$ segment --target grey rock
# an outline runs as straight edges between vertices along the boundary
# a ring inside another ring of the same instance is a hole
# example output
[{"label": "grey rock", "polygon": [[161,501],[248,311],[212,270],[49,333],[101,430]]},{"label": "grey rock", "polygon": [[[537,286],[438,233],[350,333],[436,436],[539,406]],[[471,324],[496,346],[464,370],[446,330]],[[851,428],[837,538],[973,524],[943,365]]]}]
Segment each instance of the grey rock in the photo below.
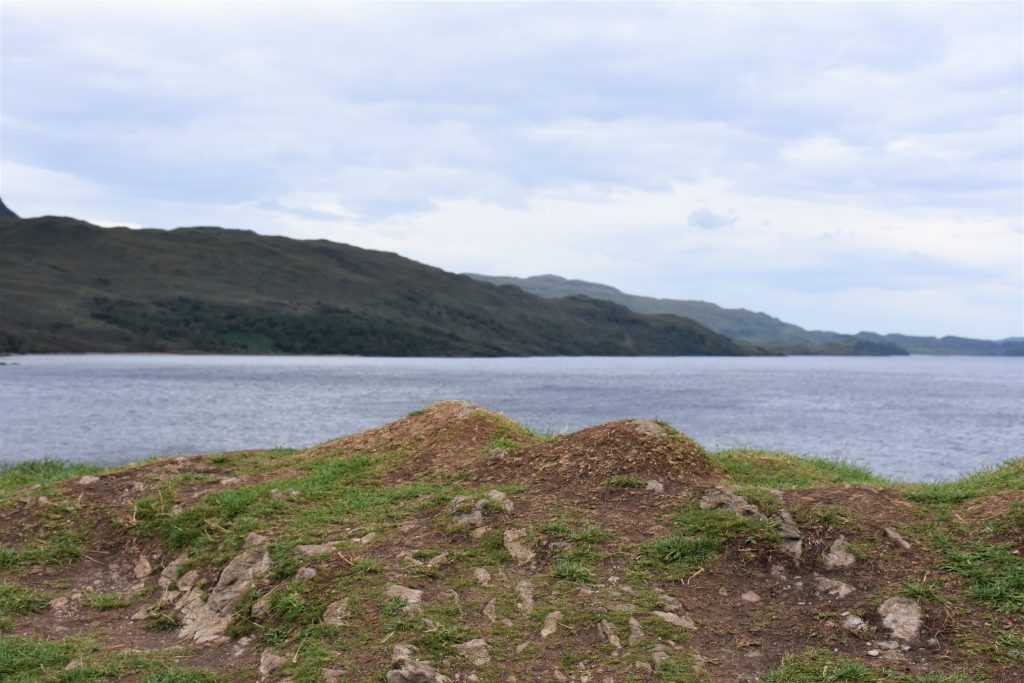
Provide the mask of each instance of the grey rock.
[{"label": "grey rock", "polygon": [[911,544],[907,541],[894,529],[888,526],[884,531],[885,536],[896,545],[905,549],[911,549]]},{"label": "grey rock", "polygon": [[471,660],[474,666],[483,666],[489,663],[491,658],[488,645],[484,639],[477,638],[463,643],[454,645],[453,648],[457,653]]},{"label": "grey rock", "polygon": [[644,636],[644,629],[638,620],[634,617],[629,618],[630,633],[628,642],[631,647],[636,645],[641,642]]},{"label": "grey rock", "polygon": [[894,638],[906,641],[914,640],[919,636],[922,617],[922,610],[916,601],[903,597],[890,597],[878,608],[878,612],[882,619],[883,626],[889,630]]},{"label": "grey rock", "polygon": [[659,494],[664,492],[664,484],[656,480],[647,481],[645,489]]},{"label": "grey rock", "polygon": [[756,592],[752,591],[747,591],[740,595],[740,599],[744,601],[750,603],[758,603],[763,599]]},{"label": "grey rock", "polygon": [[551,612],[546,615],[544,620],[540,634],[542,638],[546,638],[552,635],[557,631],[558,625],[558,621],[563,616],[562,612],[556,610]]},{"label": "grey rock", "polygon": [[527,531],[520,529],[510,529],[504,531],[503,538],[503,543],[515,562],[520,565],[526,564],[534,560],[535,553],[523,543],[527,535]]},{"label": "grey rock", "polygon": [[263,651],[261,655],[258,670],[258,675],[260,680],[266,680],[271,673],[279,668],[287,661],[285,657],[280,655],[272,650],[268,649]]},{"label": "grey rock", "polygon": [[684,615],[680,615],[673,612],[654,611],[653,615],[671,625],[690,630],[696,630],[696,626],[690,617]]},{"label": "grey rock", "polygon": [[394,646],[391,666],[386,675],[386,683],[450,683],[451,679],[439,673],[428,663],[413,658],[414,648],[410,645],[401,644]]},{"label": "grey rock", "polygon": [[294,550],[297,555],[304,556],[311,556],[334,553],[335,549],[333,544],[326,543],[324,544],[318,544],[302,545],[296,546]]},{"label": "grey rock", "polygon": [[781,549],[795,559],[799,559],[802,555],[802,535],[791,513],[785,509],[781,509],[778,514],[773,517],[777,522],[779,526],[779,532]]},{"label": "grey rock", "polygon": [[815,590],[820,593],[825,593],[841,599],[846,597],[855,591],[853,587],[844,582],[826,577],[820,576],[815,577]]},{"label": "grey rock", "polygon": [[496,598],[492,598],[485,606],[482,613],[492,624],[497,621],[496,602]]},{"label": "grey rock", "polygon": [[849,545],[844,535],[839,535],[830,547],[829,551],[823,555],[823,562],[826,569],[834,569],[851,566],[856,562],[856,558],[849,552]]},{"label": "grey rock", "polygon": [[516,592],[519,598],[519,602],[517,604],[517,608],[522,612],[527,615],[531,614],[534,607],[534,592],[532,583],[527,580],[521,580],[516,587]]},{"label": "grey rock", "polygon": [[618,649],[622,647],[621,641],[616,633],[613,625],[606,620],[602,620],[598,625],[598,630],[601,635],[603,635],[614,648]]},{"label": "grey rock", "polygon": [[99,477],[91,475],[82,476],[78,481],[78,484],[85,486],[91,485],[100,481]]},{"label": "grey rock", "polygon": [[386,588],[385,595],[389,598],[399,598],[405,601],[406,605],[401,609],[404,613],[409,614],[418,611],[422,599],[423,591],[396,584],[391,584]]},{"label": "grey rock", "polygon": [[699,507],[704,510],[717,509],[723,509],[733,511],[742,516],[762,516],[760,510],[741,496],[737,495],[728,488],[723,486],[718,486],[707,491],[699,502]]},{"label": "grey rock", "polygon": [[339,627],[344,625],[349,613],[349,598],[346,597],[329,604],[325,609],[322,618],[323,622],[329,625]]},{"label": "grey rock", "polygon": [[474,575],[479,585],[484,587],[489,586],[492,578],[489,572],[484,568],[479,567],[474,569]]}]

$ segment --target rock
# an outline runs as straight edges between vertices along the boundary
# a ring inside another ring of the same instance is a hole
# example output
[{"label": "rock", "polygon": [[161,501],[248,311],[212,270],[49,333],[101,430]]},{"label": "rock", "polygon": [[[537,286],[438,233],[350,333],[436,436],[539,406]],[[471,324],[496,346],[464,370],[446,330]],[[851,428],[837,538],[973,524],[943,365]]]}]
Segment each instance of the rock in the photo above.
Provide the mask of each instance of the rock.
[{"label": "rock", "polygon": [[840,624],[844,629],[855,632],[861,632],[866,631],[868,627],[864,620],[857,616],[852,614],[846,614]]},{"label": "rock", "polygon": [[509,529],[504,532],[503,537],[503,543],[515,562],[520,565],[526,564],[532,561],[536,554],[531,550],[522,542],[527,537],[527,531],[520,529]]},{"label": "rock", "polygon": [[642,672],[649,674],[653,674],[653,667],[646,662],[638,661],[634,663],[634,668]]},{"label": "rock", "polygon": [[250,609],[251,616],[255,619],[261,619],[269,613],[270,605],[270,601],[273,593],[272,591],[263,595],[253,603]]},{"label": "rock", "polygon": [[491,580],[491,576],[489,572],[484,568],[478,568],[480,567],[474,569],[474,575],[479,585],[485,587],[490,585]]},{"label": "rock", "polygon": [[534,605],[534,593],[532,584],[527,580],[521,580],[516,587],[516,592],[519,598],[519,602],[517,604],[517,608],[525,614],[528,615],[532,613]]},{"label": "rock", "polygon": [[294,579],[300,581],[307,580],[313,578],[317,575],[317,570],[312,567],[302,567],[297,570]]},{"label": "rock", "polygon": [[146,557],[140,556],[133,568],[133,574],[135,578],[141,580],[147,578],[152,572],[152,566]]},{"label": "rock", "polygon": [[552,678],[558,683],[569,683],[570,679],[562,671],[558,669],[554,669],[552,672]]},{"label": "rock", "polygon": [[895,544],[904,549],[911,549],[911,544],[907,541],[894,529],[888,526],[884,531],[885,536]]},{"label": "rock", "polygon": [[660,482],[656,480],[647,481],[645,489],[659,494],[664,492],[664,485]]},{"label": "rock", "polygon": [[644,631],[641,624],[636,618],[630,616],[629,620],[630,632],[628,642],[631,647],[635,646],[640,642],[641,642],[644,636]]},{"label": "rock", "polygon": [[[231,619],[234,608],[251,586],[254,580],[269,571],[270,559],[267,549],[267,539],[260,534],[251,533],[245,538],[243,551],[229,562],[221,573],[218,582],[204,602],[201,588],[192,585],[177,603],[181,606],[183,626],[179,633],[180,637],[192,639],[198,645],[222,639]],[[178,583],[183,590],[182,584],[190,585],[183,576]]]},{"label": "rock", "polygon": [[900,597],[891,597],[882,603],[878,610],[881,617],[883,626],[889,630],[894,638],[907,641],[914,640],[918,637],[921,627],[922,611],[917,602],[908,598]]},{"label": "rock", "polygon": [[815,590],[820,593],[825,593],[841,599],[851,594],[855,589],[844,582],[821,576],[817,576],[815,580]]},{"label": "rock", "polygon": [[461,644],[457,644],[453,646],[454,650],[461,655],[471,660],[474,666],[483,666],[489,663],[491,658],[486,640],[476,638]]},{"label": "rock", "polygon": [[723,509],[730,510],[741,516],[762,516],[760,510],[741,496],[737,495],[727,488],[722,486],[718,486],[706,492],[699,502],[699,507],[704,510],[717,509]]},{"label": "rock", "polygon": [[60,596],[50,601],[49,606],[53,609],[62,609],[68,605],[70,601],[68,597],[64,596]]},{"label": "rock", "polygon": [[873,657],[877,657],[880,653],[881,652],[877,649],[872,649],[867,651],[866,655]]},{"label": "rock", "polygon": [[750,603],[759,603],[762,599],[756,592],[752,591],[747,591],[740,595],[740,599],[744,601]]},{"label": "rock", "polygon": [[453,516],[459,513],[467,512],[473,508],[473,498],[466,495],[460,495],[455,497],[449,502],[448,509]]},{"label": "rock", "polygon": [[487,495],[487,497],[477,502],[477,509],[482,509],[490,503],[492,506],[497,507],[506,512],[511,512],[514,508],[512,501],[508,498],[507,494],[497,490],[491,490]]},{"label": "rock", "polygon": [[343,626],[348,616],[349,610],[349,598],[346,597],[329,604],[323,612],[322,619],[325,624],[338,627]]},{"label": "rock", "polygon": [[178,578],[178,569],[187,558],[188,553],[186,552],[177,557],[162,570],[157,581],[158,586],[165,591],[169,588],[171,584],[176,582]]},{"label": "rock", "polygon": [[78,481],[78,484],[85,486],[88,486],[96,483],[100,481],[100,477],[90,475],[86,475],[81,477]]},{"label": "rock", "polygon": [[656,437],[666,437],[667,433],[664,427],[653,420],[642,418],[633,418],[626,422],[637,432],[644,435]]},{"label": "rock", "polygon": [[525,651],[532,641],[525,641],[517,645],[515,650],[518,655]]},{"label": "rock", "polygon": [[448,553],[444,552],[437,555],[431,558],[425,565],[429,568],[436,568],[444,564],[448,559]]},{"label": "rock", "polygon": [[496,604],[496,598],[492,598],[485,606],[482,613],[492,624],[497,621]]},{"label": "rock", "polygon": [[773,517],[779,523],[779,529],[780,545],[783,551],[790,555],[795,559],[799,559],[802,554],[802,535],[791,513],[785,509],[781,509],[778,514]]},{"label": "rock", "polygon": [[258,671],[259,680],[264,680],[274,671],[279,668],[287,661],[285,657],[278,654],[272,650],[268,649],[263,651],[261,656]]},{"label": "rock", "polygon": [[378,538],[379,534],[372,531],[360,537],[357,538],[353,541],[360,544],[368,544],[372,542]]},{"label": "rock", "polygon": [[224,486],[228,486],[236,484],[241,482],[241,478],[232,476],[228,476],[219,480],[219,484]]},{"label": "rock", "polygon": [[556,610],[551,612],[546,615],[544,620],[540,634],[542,638],[546,638],[552,635],[557,631],[558,625],[557,621],[563,617],[562,612]]},{"label": "rock", "polygon": [[675,612],[682,610],[682,605],[680,601],[674,597],[664,593],[660,593],[657,597],[657,605],[665,610]]},{"label": "rock", "polygon": [[453,522],[455,526],[462,527],[469,527],[467,526],[479,527],[483,524],[484,520],[482,512],[479,510],[474,509],[471,512],[455,516]]},{"label": "rock", "polygon": [[330,669],[326,668],[321,670],[321,683],[346,683],[347,680],[345,671],[340,669]]},{"label": "rock", "polygon": [[823,561],[826,569],[833,569],[850,566],[854,564],[856,559],[849,551],[849,545],[844,535],[840,535],[833,543],[830,547],[829,551],[823,555]]},{"label": "rock", "polygon": [[614,648],[619,649],[622,647],[621,641],[616,633],[613,625],[606,620],[602,620],[598,625],[598,630],[601,635],[603,635]]},{"label": "rock", "polygon": [[324,544],[320,544],[302,545],[296,546],[294,550],[297,555],[304,556],[311,556],[334,553],[335,549],[333,544],[326,543]]},{"label": "rock", "polygon": [[386,675],[386,683],[450,683],[451,679],[437,672],[432,666],[413,657],[414,648],[410,645],[401,644],[394,646],[391,666]]},{"label": "rock", "polygon": [[687,616],[679,615],[673,612],[655,611],[654,610],[653,615],[674,626],[691,630],[696,630],[696,624]]},{"label": "rock", "polygon": [[385,594],[389,598],[400,598],[405,601],[406,605],[402,609],[403,613],[409,614],[419,610],[419,606],[422,600],[423,591],[395,584],[390,584],[387,588]]}]

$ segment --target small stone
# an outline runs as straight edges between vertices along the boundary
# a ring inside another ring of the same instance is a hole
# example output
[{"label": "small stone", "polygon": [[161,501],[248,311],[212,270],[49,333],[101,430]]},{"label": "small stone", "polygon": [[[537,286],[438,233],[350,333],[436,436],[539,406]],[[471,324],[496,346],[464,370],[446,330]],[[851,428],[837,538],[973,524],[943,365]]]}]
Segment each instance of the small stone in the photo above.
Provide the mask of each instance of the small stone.
[{"label": "small stone", "polygon": [[484,568],[478,568],[480,567],[474,569],[474,575],[479,585],[485,587],[490,585],[491,580],[491,576],[489,572]]},{"label": "small stone", "polygon": [[527,615],[531,614],[534,606],[534,595],[532,583],[526,580],[521,580],[516,587],[516,592],[519,598],[519,602],[517,604],[517,608],[522,612]]},{"label": "small stone", "polygon": [[664,492],[664,485],[660,482],[656,480],[647,481],[645,489],[652,492],[660,494]]},{"label": "small stone", "polygon": [[474,509],[471,512],[455,516],[453,522],[456,527],[480,527],[483,523],[484,519],[481,511]]},{"label": "small stone", "polygon": [[847,614],[842,621],[841,625],[844,629],[856,632],[860,632],[867,629],[867,624],[860,617],[851,614]]},{"label": "small stone", "polygon": [[[780,545],[783,551],[795,559],[799,559],[802,555],[802,535],[792,514],[787,509],[781,509],[778,514],[772,517],[779,523],[779,529]],[[783,573],[780,567],[778,574]]]},{"label": "small stone", "polygon": [[143,556],[141,556],[133,567],[133,574],[136,579],[142,580],[149,576],[152,572],[152,567],[148,559]]},{"label": "small stone", "polygon": [[522,565],[530,562],[535,558],[535,553],[526,546],[522,541],[526,539],[527,531],[520,529],[509,529],[504,532],[503,537],[503,541],[504,545],[516,563]]},{"label": "small stone", "polygon": [[275,488],[270,491],[270,495],[272,499],[280,499],[284,497],[284,493],[279,489]]},{"label": "small stone", "polygon": [[657,596],[657,605],[665,610],[673,612],[677,612],[682,609],[682,605],[680,601],[674,597],[664,593],[662,593]]},{"label": "small stone", "polygon": [[833,569],[850,566],[854,564],[856,559],[849,551],[849,545],[844,536],[840,535],[833,543],[827,553],[823,555],[824,565],[826,569]]},{"label": "small stone", "polygon": [[558,669],[554,669],[552,673],[552,677],[556,682],[561,683],[568,683],[570,680],[563,672]]},{"label": "small stone", "polygon": [[235,477],[226,477],[219,480],[219,484],[224,486],[228,486],[236,484],[241,482],[241,479],[239,477]]},{"label": "small stone", "polygon": [[894,638],[901,640],[913,640],[917,638],[921,627],[922,611],[919,605],[912,599],[901,597],[890,597],[877,609],[882,618],[883,626],[889,630]]},{"label": "small stone", "polygon": [[911,544],[904,539],[896,530],[888,526],[884,531],[885,536],[895,544],[905,549],[911,549]]},{"label": "small stone", "polygon": [[517,654],[520,654],[526,650],[530,645],[531,641],[526,641],[516,646],[515,650]]},{"label": "small stone", "polygon": [[323,622],[329,625],[339,627],[343,625],[348,616],[349,608],[349,598],[346,597],[331,603],[326,607],[322,617]]},{"label": "small stone", "polygon": [[483,614],[492,624],[497,621],[496,602],[496,598],[492,598],[485,606],[483,610]]},{"label": "small stone", "polygon": [[852,586],[841,581],[828,578],[829,577],[818,576],[815,580],[815,590],[820,593],[825,593],[841,599],[851,594],[855,590]]},{"label": "small stone", "polygon": [[295,547],[294,551],[297,555],[304,556],[311,556],[334,553],[335,549],[334,545],[330,544],[311,544],[309,545],[300,545]]},{"label": "small stone", "polygon": [[876,657],[879,656],[880,652],[878,649],[872,649],[867,651],[867,655],[872,657]]},{"label": "small stone", "polygon": [[552,635],[557,631],[558,625],[557,621],[563,617],[562,612],[556,610],[547,614],[544,620],[540,634],[542,638],[546,638]]},{"label": "small stone", "polygon": [[478,638],[463,643],[454,645],[453,649],[461,655],[471,660],[474,666],[483,666],[489,663],[491,659],[488,646],[485,640]]},{"label": "small stone", "polygon": [[747,591],[740,595],[740,599],[744,601],[750,603],[759,603],[762,599],[756,592],[752,591]]},{"label": "small stone", "polygon": [[368,544],[375,540],[380,535],[376,532],[369,532],[363,536],[356,539],[355,542],[361,544]]},{"label": "small stone", "polygon": [[302,567],[297,570],[295,577],[296,580],[307,580],[313,578],[317,575],[317,570],[312,567]]},{"label": "small stone", "polygon": [[511,512],[514,508],[512,501],[508,497],[506,493],[496,490],[491,490],[487,495],[487,501],[507,512]]},{"label": "small stone", "polygon": [[260,658],[258,673],[260,680],[264,680],[274,671],[282,666],[286,662],[286,658],[269,649],[263,652]]},{"label": "small stone", "polygon": [[77,483],[84,486],[88,486],[96,483],[100,481],[99,477],[91,475],[81,476]]},{"label": "small stone", "polygon": [[427,567],[432,568],[436,568],[440,566],[446,562],[448,558],[448,553],[444,552],[446,553],[441,553],[431,558],[426,564]]},{"label": "small stone", "polygon": [[639,621],[633,617],[629,618],[630,633],[628,642],[631,647],[636,645],[641,642],[644,636],[644,631]]},{"label": "small stone", "polygon": [[326,668],[321,670],[321,683],[345,683],[346,679],[346,671],[339,669],[328,669]]},{"label": "small stone", "polygon": [[676,614],[672,612],[654,611],[653,614],[662,620],[671,625],[691,630],[696,630],[696,626],[690,617]]},{"label": "small stone", "polygon": [[64,596],[60,596],[52,600],[49,604],[50,607],[54,609],[60,609],[67,606],[70,601],[68,597]]},{"label": "small stone", "polygon": [[606,620],[602,620],[598,625],[598,630],[608,641],[614,648],[618,649],[622,647],[621,641],[616,633],[613,625]]},{"label": "small stone", "polygon": [[389,598],[400,598],[404,600],[406,604],[402,611],[407,614],[417,611],[422,600],[423,591],[395,584],[390,584],[387,588],[385,594]]}]

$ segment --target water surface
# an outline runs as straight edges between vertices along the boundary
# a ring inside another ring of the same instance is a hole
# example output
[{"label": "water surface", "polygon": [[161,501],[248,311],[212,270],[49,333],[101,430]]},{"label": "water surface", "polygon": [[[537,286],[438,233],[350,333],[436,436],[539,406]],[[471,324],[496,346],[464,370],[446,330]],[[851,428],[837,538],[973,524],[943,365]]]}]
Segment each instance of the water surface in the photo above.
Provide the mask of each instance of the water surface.
[{"label": "water surface", "polygon": [[462,398],[502,412],[539,430],[570,431],[608,420],[636,416],[662,418],[710,448],[747,446],[850,459],[885,475],[918,480],[948,478],[1024,454],[1024,359],[975,357],[595,358],[412,359],[402,358],[123,355],[9,356],[0,368],[0,463],[47,457],[106,463],[126,462],[148,456],[276,446],[305,446],[392,420],[441,398]]}]

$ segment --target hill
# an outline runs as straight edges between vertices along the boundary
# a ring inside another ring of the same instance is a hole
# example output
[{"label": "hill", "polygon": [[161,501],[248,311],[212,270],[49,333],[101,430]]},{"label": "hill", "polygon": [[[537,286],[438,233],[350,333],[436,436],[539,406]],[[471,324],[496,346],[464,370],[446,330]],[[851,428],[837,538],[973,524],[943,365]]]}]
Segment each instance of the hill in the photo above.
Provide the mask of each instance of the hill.
[{"label": "hill", "polygon": [[624,293],[610,286],[578,280],[569,280],[552,274],[523,278],[469,274],[474,278],[497,285],[511,285],[545,298],[554,298],[581,295],[614,302],[644,314],[667,314],[690,318],[727,337],[748,342],[782,353],[897,355],[903,353],[949,355],[1024,355],[1024,342],[1018,339],[992,341],[949,336],[940,338],[893,334],[881,335],[867,332],[851,335],[825,331],[806,330],[763,313],[742,309],[728,309],[704,301],[654,298]]},{"label": "hill", "polygon": [[587,298],[542,299],[513,287],[496,287],[394,255],[321,240],[303,241],[211,227],[184,228],[175,230],[101,228],[78,220],[55,217],[24,219],[0,217],[0,352],[114,352],[129,351],[470,356],[531,355],[740,355],[763,352],[734,342],[690,320],[672,316],[639,314],[616,304]]},{"label": "hill", "polygon": [[391,683],[602,681],[817,683],[1017,683],[1024,651],[1024,461],[1017,460],[949,484],[890,483],[847,463],[744,450],[709,452],[664,422],[623,419],[553,438],[539,436],[501,415],[461,401],[445,401],[389,424],[303,450],[281,449],[156,460],[112,470],[31,462],[0,472],[0,679],[14,683],[129,681],[168,683],[387,681]]}]

